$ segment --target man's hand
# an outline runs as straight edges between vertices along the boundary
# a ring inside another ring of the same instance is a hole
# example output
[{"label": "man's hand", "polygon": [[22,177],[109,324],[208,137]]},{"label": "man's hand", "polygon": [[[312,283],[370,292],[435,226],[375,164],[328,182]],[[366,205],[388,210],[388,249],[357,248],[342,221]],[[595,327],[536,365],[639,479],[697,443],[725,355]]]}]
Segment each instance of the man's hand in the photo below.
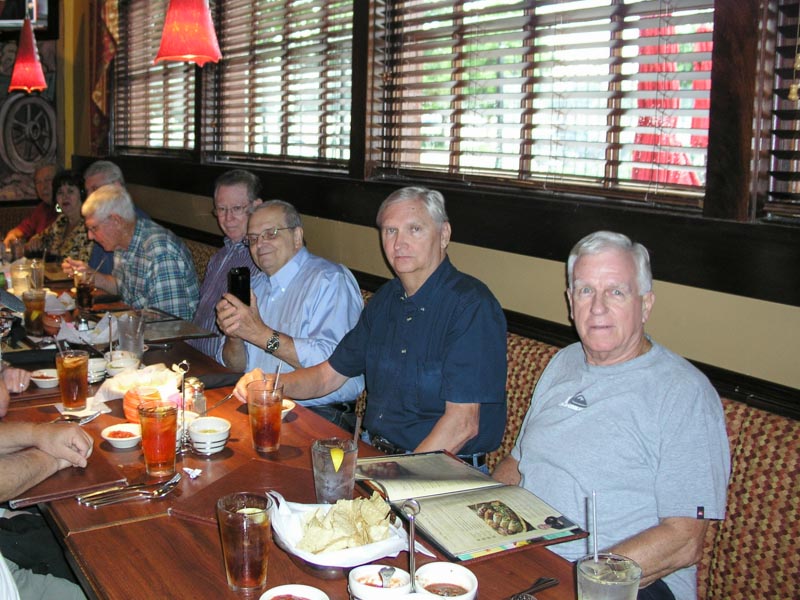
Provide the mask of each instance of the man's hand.
[{"label": "man's hand", "polygon": [[85,467],[93,446],[93,439],[76,424],[59,424],[39,424],[34,429],[33,444],[42,451],[57,459],[59,470],[70,466]]},{"label": "man's hand", "polygon": [[217,324],[220,330],[227,336],[240,338],[257,344],[264,332],[268,328],[261,318],[258,310],[256,297],[251,290],[250,297],[250,306],[246,305],[233,295],[228,293],[224,294],[222,298],[216,305],[217,319]]},{"label": "man's hand", "polygon": [[6,387],[11,394],[16,394],[26,390],[29,386],[30,382],[30,374],[27,370],[11,367],[4,368],[2,373],[3,381]]},{"label": "man's hand", "polygon": [[262,381],[270,379],[275,380],[275,374],[268,374],[264,372],[259,368],[254,369],[254,370],[244,374],[237,383],[234,389],[234,395],[240,402],[245,403],[247,402],[247,385],[253,381]]},{"label": "man's hand", "polygon": [[90,268],[87,263],[83,261],[75,259],[68,257],[66,257],[63,261],[61,266],[63,271],[67,274],[72,275],[76,272],[84,272],[89,270]]}]

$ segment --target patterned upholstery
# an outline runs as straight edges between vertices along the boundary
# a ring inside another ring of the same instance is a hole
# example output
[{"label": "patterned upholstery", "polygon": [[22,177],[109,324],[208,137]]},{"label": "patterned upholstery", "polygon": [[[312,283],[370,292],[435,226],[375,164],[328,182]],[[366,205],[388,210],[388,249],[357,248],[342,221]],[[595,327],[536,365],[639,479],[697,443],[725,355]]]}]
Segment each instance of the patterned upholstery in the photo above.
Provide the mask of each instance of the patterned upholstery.
[{"label": "patterned upholstery", "polygon": [[557,347],[526,337],[512,333],[507,333],[507,354],[508,368],[506,389],[507,407],[507,419],[505,431],[500,447],[487,455],[487,464],[490,470],[512,450],[525,416],[529,407],[533,390],[545,366],[557,351]]},{"label": "patterned upholstery", "polygon": [[201,242],[184,238],[182,239],[191,253],[194,263],[198,279],[198,284],[202,284],[206,274],[206,268],[210,259],[220,248]]},{"label": "patterned upholstery", "polygon": [[712,524],[707,533],[704,556],[698,568],[698,598],[708,600],[749,600],[759,598],[781,599],[800,598],[800,555],[797,548],[800,529],[800,421],[760,410],[740,402],[723,399],[732,458],[732,472],[728,491],[727,516],[724,521]]},{"label": "patterned upholstery", "polygon": [[1,231],[4,237],[6,233],[17,226],[33,209],[35,205],[27,206],[3,206],[0,212],[0,233]]}]

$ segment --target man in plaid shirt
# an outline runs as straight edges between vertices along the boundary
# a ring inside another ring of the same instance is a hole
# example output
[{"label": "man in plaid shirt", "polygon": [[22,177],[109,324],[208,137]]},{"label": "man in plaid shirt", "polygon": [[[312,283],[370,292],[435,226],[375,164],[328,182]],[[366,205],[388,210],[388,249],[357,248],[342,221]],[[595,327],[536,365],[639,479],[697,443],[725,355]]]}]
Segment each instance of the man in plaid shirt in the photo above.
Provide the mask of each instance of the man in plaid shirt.
[{"label": "man in plaid shirt", "polygon": [[[114,251],[114,266],[111,275],[96,273],[95,286],[113,294],[119,294],[124,302],[137,309],[156,308],[187,320],[192,320],[199,298],[199,288],[192,258],[184,243],[172,232],[148,219],[137,218],[130,195],[123,187],[106,185],[93,192],[81,207],[89,238],[97,242],[105,251]],[[64,266],[76,270],[84,270],[88,267],[82,262],[67,259]]]}]

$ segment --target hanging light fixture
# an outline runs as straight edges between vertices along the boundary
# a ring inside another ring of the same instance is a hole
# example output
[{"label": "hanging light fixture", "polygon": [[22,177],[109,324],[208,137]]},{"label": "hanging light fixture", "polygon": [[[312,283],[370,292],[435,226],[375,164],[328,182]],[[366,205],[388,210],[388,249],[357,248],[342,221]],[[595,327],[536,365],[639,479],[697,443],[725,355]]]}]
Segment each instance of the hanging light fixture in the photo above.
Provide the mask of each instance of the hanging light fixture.
[{"label": "hanging light fixture", "polygon": [[45,79],[36,44],[30,19],[26,17],[24,21],[20,36],[16,58],[8,91],[22,90],[28,93],[35,91],[41,91],[47,88]]},{"label": "hanging light fixture", "polygon": [[207,0],[170,0],[167,12],[159,50],[154,62],[167,61],[173,61],[194,62],[201,67],[207,62],[219,62],[221,54]]}]

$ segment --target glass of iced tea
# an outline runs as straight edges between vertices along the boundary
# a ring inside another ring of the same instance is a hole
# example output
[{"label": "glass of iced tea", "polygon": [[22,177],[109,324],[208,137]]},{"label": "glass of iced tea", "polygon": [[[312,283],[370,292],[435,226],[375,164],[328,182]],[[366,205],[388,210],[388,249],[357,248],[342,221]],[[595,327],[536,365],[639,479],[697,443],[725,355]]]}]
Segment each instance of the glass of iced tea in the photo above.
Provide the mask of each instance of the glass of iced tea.
[{"label": "glass of iced tea", "polygon": [[95,271],[86,270],[84,271],[75,271],[73,275],[75,287],[75,298],[78,308],[83,309],[91,309],[93,302],[92,294],[95,286]]},{"label": "glass of iced tea", "polygon": [[231,590],[238,592],[259,590],[266,585],[271,527],[269,512],[272,506],[272,500],[268,497],[255,494],[239,492],[221,497],[217,502],[217,513],[228,584]]},{"label": "glass of iced tea", "polygon": [[249,382],[247,386],[247,395],[248,411],[252,434],[254,449],[259,452],[273,452],[279,449],[280,439],[283,385],[274,388],[274,380],[268,379]]},{"label": "glass of iced tea", "polygon": [[39,289],[29,289],[22,293],[22,297],[24,304],[24,322],[25,330],[28,335],[36,336],[40,337],[44,335],[44,326],[45,298],[46,294],[45,290]]},{"label": "glass of iced tea", "polygon": [[177,417],[178,410],[175,402],[164,400],[147,400],[138,405],[138,411],[142,434],[142,447],[147,474],[152,477],[163,478],[170,477],[175,473],[176,451]]},{"label": "glass of iced tea", "polygon": [[87,351],[79,350],[70,350],[56,354],[56,364],[62,403],[66,410],[82,410],[86,408],[88,388],[88,365],[89,355]]}]

